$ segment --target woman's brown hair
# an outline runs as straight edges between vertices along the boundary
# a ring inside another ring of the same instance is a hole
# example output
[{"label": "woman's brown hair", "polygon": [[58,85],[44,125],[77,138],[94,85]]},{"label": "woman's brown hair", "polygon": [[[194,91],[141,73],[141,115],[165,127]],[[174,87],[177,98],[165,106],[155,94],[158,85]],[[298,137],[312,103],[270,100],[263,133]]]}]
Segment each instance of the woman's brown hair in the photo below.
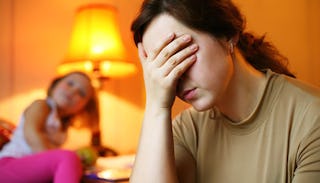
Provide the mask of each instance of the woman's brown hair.
[{"label": "woman's brown hair", "polygon": [[278,50],[269,42],[265,40],[265,36],[257,37],[251,33],[247,32],[244,32],[245,26],[245,21],[240,11],[231,0],[145,0],[143,3],[138,16],[133,22],[131,26],[135,43],[136,44],[142,41],[142,37],[146,28],[154,18],[161,14],[165,13],[170,15],[188,27],[197,30],[208,33],[216,38],[229,40],[234,37],[240,37],[236,45],[240,51],[240,52],[251,65],[258,70],[262,71],[266,69],[270,69],[275,72],[293,77],[295,77],[293,73],[291,73],[287,67],[288,62],[287,58],[280,54]]}]

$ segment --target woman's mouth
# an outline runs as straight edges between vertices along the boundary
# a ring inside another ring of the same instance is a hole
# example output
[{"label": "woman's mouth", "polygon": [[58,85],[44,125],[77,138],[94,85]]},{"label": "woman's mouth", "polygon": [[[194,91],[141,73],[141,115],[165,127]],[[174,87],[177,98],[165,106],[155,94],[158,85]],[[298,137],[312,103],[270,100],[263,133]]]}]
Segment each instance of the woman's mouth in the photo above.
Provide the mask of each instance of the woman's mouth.
[{"label": "woman's mouth", "polygon": [[183,93],[182,98],[187,101],[190,100],[191,100],[195,97],[196,91],[195,92],[196,88],[194,88],[192,89],[184,90]]}]

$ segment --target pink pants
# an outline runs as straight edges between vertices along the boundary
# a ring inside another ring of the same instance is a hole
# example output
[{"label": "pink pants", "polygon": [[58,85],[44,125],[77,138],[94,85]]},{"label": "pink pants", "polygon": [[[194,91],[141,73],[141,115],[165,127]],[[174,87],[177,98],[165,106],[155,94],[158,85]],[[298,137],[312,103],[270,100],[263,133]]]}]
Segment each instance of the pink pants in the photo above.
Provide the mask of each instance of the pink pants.
[{"label": "pink pants", "polygon": [[0,182],[3,183],[79,183],[81,179],[82,173],[82,169],[81,162],[76,153],[71,151],[63,150],[52,150],[20,158],[4,158],[0,159]]}]

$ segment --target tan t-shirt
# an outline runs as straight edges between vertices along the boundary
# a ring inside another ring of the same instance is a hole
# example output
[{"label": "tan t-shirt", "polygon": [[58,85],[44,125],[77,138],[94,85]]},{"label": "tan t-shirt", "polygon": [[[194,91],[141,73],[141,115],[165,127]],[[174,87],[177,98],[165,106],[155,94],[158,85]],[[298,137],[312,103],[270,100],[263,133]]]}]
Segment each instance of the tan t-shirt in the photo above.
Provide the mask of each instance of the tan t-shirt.
[{"label": "tan t-shirt", "polygon": [[[194,158],[197,169],[197,183],[320,183],[320,90],[307,85],[297,80],[293,79],[267,71],[268,83],[259,104],[253,113],[246,119],[238,123],[234,123],[226,118],[217,110],[213,110],[202,112],[198,112],[191,108],[183,112],[177,116],[173,124],[173,128],[175,147],[182,146]],[[176,152],[176,159],[180,156]]]}]

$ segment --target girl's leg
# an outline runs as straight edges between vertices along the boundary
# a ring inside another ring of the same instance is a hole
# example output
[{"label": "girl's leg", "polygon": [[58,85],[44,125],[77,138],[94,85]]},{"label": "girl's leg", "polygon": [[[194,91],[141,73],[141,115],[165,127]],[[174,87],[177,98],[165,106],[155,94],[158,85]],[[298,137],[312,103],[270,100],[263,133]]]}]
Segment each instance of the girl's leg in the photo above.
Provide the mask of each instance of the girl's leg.
[{"label": "girl's leg", "polygon": [[82,175],[82,168],[80,160],[75,152],[64,150],[51,150],[48,151],[32,155],[20,158],[6,158],[0,159],[0,178],[1,182],[6,183],[43,183],[47,182],[62,183],[79,183]]}]

